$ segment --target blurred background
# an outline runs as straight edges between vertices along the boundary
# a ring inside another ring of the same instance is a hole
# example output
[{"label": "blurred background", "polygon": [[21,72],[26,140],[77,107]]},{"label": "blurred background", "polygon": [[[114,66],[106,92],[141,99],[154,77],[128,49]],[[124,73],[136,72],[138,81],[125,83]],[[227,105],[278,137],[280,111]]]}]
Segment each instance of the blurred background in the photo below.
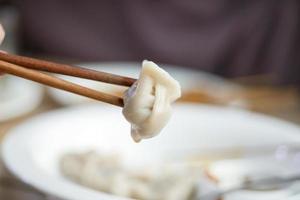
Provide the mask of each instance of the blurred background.
[{"label": "blurred background", "polygon": [[299,3],[293,0],[285,1],[258,0],[250,1],[242,1],[220,0],[209,2],[188,1],[182,2],[177,0],[159,1],[100,1],[92,0],[87,3],[80,1],[73,1],[71,5],[68,1],[5,1],[1,2],[1,20],[7,30],[7,38],[3,48],[23,54],[71,60],[86,61],[140,61],[146,58],[158,62],[184,66],[210,72],[228,77],[235,77],[262,74],[273,75],[275,83],[300,84],[299,69],[299,9]]},{"label": "blurred background", "polygon": [[[110,67],[130,74],[131,66],[136,69],[142,60],[146,59],[161,63],[182,80],[184,86],[182,101],[232,106],[268,114],[300,124],[300,104],[299,97],[300,75],[300,2],[296,0],[246,0],[242,1],[230,0],[199,1],[195,0],[182,1],[178,0],[125,0],[121,1],[111,0],[68,1],[64,0],[41,1],[27,0],[0,0],[0,21],[6,32],[6,37],[0,49],[12,53],[72,64],[85,63],[93,68]],[[60,92],[8,76],[0,77],[0,133],[1,137],[10,129],[29,117],[39,113],[87,101],[76,96],[68,96],[67,100]],[[91,85],[96,88],[103,90],[103,86]],[[4,184],[12,184],[8,181]]]}]

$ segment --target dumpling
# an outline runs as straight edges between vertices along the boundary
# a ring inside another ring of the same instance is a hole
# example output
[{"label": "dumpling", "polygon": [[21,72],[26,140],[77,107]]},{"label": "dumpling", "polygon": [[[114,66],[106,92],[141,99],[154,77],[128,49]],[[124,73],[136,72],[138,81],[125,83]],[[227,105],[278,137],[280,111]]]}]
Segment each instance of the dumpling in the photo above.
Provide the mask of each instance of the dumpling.
[{"label": "dumpling", "polygon": [[138,81],[134,84],[125,92],[123,114],[127,120],[131,123],[131,135],[134,141],[138,142],[143,139],[152,137],[158,134],[168,122],[171,116],[171,104],[181,96],[181,89],[179,83],[165,71],[152,62],[145,60],[142,65],[142,69]]}]

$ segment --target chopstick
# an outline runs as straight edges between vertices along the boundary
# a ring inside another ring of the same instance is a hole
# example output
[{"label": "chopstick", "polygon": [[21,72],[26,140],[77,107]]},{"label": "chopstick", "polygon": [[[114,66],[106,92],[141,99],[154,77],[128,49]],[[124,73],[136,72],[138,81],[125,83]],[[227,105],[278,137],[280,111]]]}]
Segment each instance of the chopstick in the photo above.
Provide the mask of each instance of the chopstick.
[{"label": "chopstick", "polygon": [[[0,71],[3,72],[17,76],[43,84],[59,89],[65,90],[70,92],[91,98],[97,100],[118,106],[122,107],[124,106],[123,99],[120,97],[115,96],[104,93],[88,88],[79,85],[48,75],[47,74],[30,69],[14,64],[0,60]],[[114,83],[115,79],[113,79]],[[87,75],[88,76],[89,72]]]},{"label": "chopstick", "polygon": [[38,59],[21,56],[9,54],[4,53],[0,52],[0,60],[10,63],[22,66],[28,68],[43,71],[60,74],[83,78],[113,84],[124,86],[130,86],[137,80],[132,78],[116,75],[109,73],[88,69],[80,67],[63,64],[56,63]]}]

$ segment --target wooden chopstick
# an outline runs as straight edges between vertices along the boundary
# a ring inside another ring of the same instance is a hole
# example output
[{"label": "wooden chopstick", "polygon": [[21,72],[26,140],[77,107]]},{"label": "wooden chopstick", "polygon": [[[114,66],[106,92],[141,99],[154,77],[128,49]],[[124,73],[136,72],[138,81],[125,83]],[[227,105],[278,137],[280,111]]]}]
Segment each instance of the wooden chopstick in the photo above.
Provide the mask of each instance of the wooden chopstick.
[{"label": "wooden chopstick", "polygon": [[9,54],[4,53],[0,52],[0,60],[1,60],[28,68],[43,71],[66,75],[83,78],[113,84],[124,86],[130,86],[137,80],[132,78],[116,75],[109,73],[88,69],[80,67],[63,64],[56,63],[38,59],[21,56]]},{"label": "wooden chopstick", "polygon": [[0,71],[17,76],[43,84],[56,88],[71,92],[77,94],[91,98],[97,100],[118,106],[123,107],[123,99],[119,97],[100,92],[95,90],[84,87],[67,81],[51,76],[44,73],[40,72],[30,69],[25,68],[21,66],[10,63],[3,61],[0,60]]}]

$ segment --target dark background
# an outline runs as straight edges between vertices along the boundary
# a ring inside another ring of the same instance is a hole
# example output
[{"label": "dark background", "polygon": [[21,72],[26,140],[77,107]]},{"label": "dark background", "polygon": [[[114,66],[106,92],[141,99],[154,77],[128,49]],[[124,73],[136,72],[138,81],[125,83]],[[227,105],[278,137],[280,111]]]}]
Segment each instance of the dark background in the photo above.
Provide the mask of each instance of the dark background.
[{"label": "dark background", "polygon": [[90,0],[86,1],[72,0],[40,0],[14,0],[1,2],[1,7],[12,7],[18,17],[17,29],[18,49],[22,54],[36,55],[81,61],[140,61],[144,59],[152,60],[156,62],[172,64],[207,71],[227,77],[234,77],[263,74],[271,75],[273,84],[293,84],[300,85],[300,57],[299,53],[300,35],[299,21],[300,17],[300,1],[294,0],[202,0],[163,0]]}]

